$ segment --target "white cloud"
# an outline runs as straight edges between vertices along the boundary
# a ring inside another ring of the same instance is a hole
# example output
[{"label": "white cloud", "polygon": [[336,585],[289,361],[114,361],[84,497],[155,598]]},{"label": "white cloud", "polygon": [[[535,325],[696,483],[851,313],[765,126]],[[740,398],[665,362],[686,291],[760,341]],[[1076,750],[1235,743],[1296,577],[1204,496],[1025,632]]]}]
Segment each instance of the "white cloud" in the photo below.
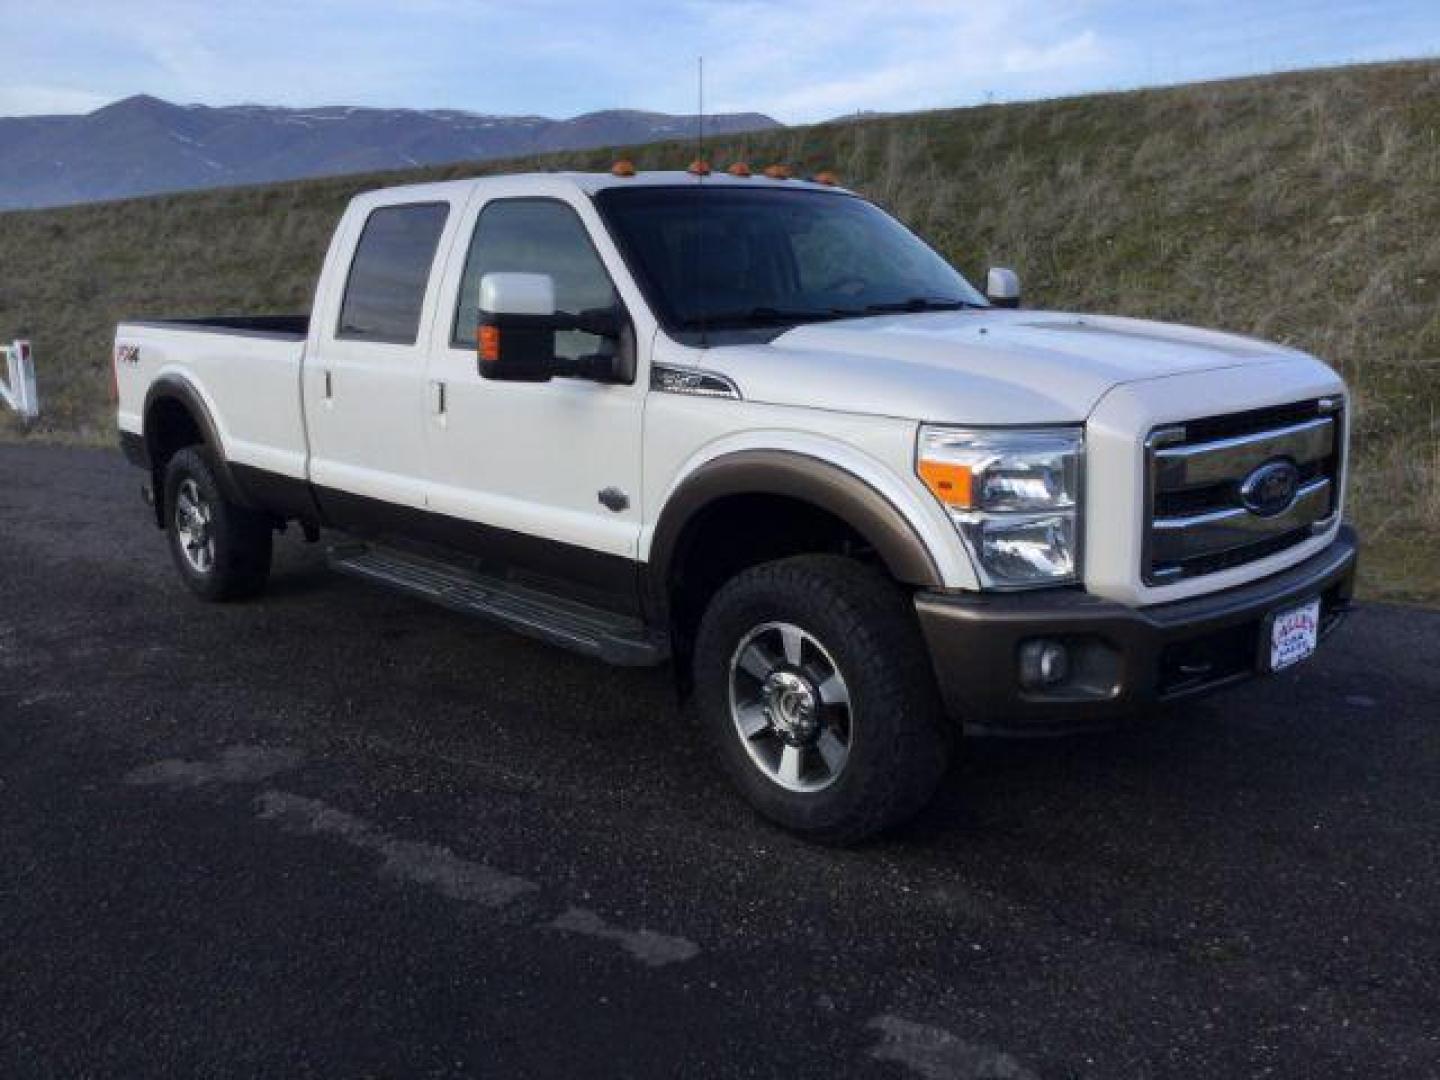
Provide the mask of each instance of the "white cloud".
[{"label": "white cloud", "polygon": [[1016,0],[1003,4],[973,4],[928,0],[882,7],[868,0],[747,0],[741,3],[694,3],[689,6],[699,21],[697,39],[705,43],[707,72],[713,75],[716,108],[761,108],[789,121],[824,119],[855,110],[900,110],[969,103],[1000,87],[1024,82],[1030,94],[1065,89],[1095,68],[1107,54],[1097,29],[1077,24],[1087,7],[1055,0]]},{"label": "white cloud", "polygon": [[65,86],[29,85],[0,86],[0,116],[41,115],[87,113],[106,104],[111,98],[106,95]]},{"label": "white cloud", "polygon": [[1037,73],[1068,70],[1094,65],[1104,60],[1105,54],[1095,33],[1090,29],[1070,38],[1045,47],[1019,46],[1004,52],[1002,69],[1007,73]]},{"label": "white cloud", "polygon": [[186,89],[189,94],[201,93],[213,79],[221,62],[215,51],[204,43],[199,31],[179,20],[153,21],[145,20],[136,24],[131,32],[140,51],[149,58],[167,82]]}]

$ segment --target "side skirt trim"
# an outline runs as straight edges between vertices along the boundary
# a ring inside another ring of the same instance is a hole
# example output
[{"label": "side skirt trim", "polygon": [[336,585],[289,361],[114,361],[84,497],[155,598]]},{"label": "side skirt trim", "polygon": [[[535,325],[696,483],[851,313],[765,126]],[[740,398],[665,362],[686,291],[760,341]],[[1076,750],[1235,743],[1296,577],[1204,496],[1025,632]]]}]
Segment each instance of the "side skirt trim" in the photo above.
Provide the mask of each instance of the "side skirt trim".
[{"label": "side skirt trim", "polygon": [[578,602],[629,616],[638,616],[641,610],[639,592],[640,564],[636,561],[574,545],[316,485],[313,490],[325,524],[362,538],[414,551],[446,563],[466,563],[469,571],[525,581],[542,591],[574,597]]}]

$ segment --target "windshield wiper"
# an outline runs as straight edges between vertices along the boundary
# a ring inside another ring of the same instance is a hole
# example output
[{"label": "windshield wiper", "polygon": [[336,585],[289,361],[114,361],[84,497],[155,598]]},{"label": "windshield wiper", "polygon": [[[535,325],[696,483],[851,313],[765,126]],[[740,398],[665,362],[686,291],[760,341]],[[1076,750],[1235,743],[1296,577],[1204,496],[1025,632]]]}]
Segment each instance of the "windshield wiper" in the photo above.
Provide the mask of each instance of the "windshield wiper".
[{"label": "windshield wiper", "polygon": [[834,309],[784,309],[768,306],[757,306],[752,308],[708,313],[703,316],[693,316],[683,320],[686,329],[699,329],[704,327],[744,325],[771,325],[829,320],[848,316],[854,313]]},{"label": "windshield wiper", "polygon": [[941,297],[916,296],[897,301],[868,304],[864,309],[867,313],[950,311],[979,306],[963,300]]},{"label": "windshield wiper", "polygon": [[763,306],[709,313],[703,316],[691,316],[683,321],[686,329],[702,329],[707,327],[762,326],[859,318],[875,314],[894,312],[950,311],[981,306],[954,298],[918,296],[899,301],[870,304],[860,308],[792,309]]}]

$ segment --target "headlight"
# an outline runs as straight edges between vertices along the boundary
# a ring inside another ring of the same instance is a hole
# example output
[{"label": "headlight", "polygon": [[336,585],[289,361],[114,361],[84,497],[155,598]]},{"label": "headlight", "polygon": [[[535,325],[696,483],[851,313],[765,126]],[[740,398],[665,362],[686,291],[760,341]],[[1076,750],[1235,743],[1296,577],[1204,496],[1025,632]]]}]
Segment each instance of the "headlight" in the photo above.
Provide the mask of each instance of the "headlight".
[{"label": "headlight", "polygon": [[981,572],[982,584],[992,588],[1010,588],[1078,581],[1079,502],[1084,446],[1081,428],[1013,429],[976,429],[921,426],[916,471],[950,515]]}]

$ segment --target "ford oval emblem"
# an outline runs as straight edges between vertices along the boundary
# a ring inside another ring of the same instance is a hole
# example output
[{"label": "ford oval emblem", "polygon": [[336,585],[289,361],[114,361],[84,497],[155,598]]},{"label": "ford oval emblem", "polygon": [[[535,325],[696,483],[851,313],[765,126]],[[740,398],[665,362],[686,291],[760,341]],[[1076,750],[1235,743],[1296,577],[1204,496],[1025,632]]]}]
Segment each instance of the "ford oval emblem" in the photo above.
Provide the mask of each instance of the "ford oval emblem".
[{"label": "ford oval emblem", "polygon": [[1263,464],[1250,473],[1241,484],[1240,495],[1243,505],[1251,512],[1262,517],[1274,517],[1288,510],[1295,500],[1300,484],[1300,472],[1295,463],[1287,459],[1276,459]]}]

